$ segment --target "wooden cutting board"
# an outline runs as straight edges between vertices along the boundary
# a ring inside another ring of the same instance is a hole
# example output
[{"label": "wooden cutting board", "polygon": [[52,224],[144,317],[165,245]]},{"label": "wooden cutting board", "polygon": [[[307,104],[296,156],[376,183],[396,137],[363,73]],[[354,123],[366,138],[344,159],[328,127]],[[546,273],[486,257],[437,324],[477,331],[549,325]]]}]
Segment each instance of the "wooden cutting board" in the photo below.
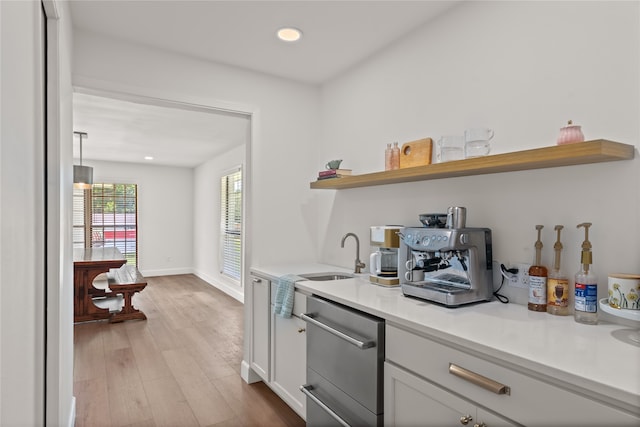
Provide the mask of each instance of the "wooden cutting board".
[{"label": "wooden cutting board", "polygon": [[406,143],[402,145],[400,153],[400,169],[427,165],[431,164],[433,142],[431,138],[426,138]]}]

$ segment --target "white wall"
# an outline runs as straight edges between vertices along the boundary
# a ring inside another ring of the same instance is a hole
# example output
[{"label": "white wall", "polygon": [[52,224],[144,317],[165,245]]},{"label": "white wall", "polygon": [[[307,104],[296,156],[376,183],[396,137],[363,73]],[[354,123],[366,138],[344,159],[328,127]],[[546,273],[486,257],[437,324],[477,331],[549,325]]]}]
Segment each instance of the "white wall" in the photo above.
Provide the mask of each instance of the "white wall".
[{"label": "white wall", "polygon": [[[554,145],[560,128],[569,119],[582,126],[587,139],[606,138],[640,147],[640,17],[639,2],[464,2],[393,46],[323,87],[321,139],[315,154],[318,163],[331,158],[344,158],[343,166],[360,173],[384,170],[383,152],[387,142],[406,142],[420,138],[462,133],[469,126],[494,127],[493,154]],[[418,225],[418,213],[445,212],[448,206],[456,205],[468,207],[468,225],[492,228],[495,259],[505,262],[532,262],[535,224],[543,224],[543,260],[548,266],[552,259],[555,223],[563,225],[563,268],[572,274],[577,270],[583,234],[575,225],[587,221],[594,223],[590,235],[593,246],[594,268],[599,277],[601,297],[606,293],[606,274],[612,272],[639,272],[640,246],[640,158],[636,150],[636,158],[630,161],[390,185],[338,191],[316,190],[313,196],[319,211],[317,242],[322,261],[347,267],[353,266],[353,245],[340,250],[340,236],[349,231],[358,233],[368,253],[368,226],[383,224]],[[519,302],[526,302],[525,292],[512,292]]]},{"label": "white wall", "polygon": [[[310,149],[316,141],[319,91],[313,87],[231,67],[220,65],[162,51],[120,42],[82,31],[74,33],[74,58],[73,77],[74,85],[101,90],[119,92],[215,107],[219,106],[253,113],[251,157],[257,161],[250,167],[250,203],[253,211],[261,213],[250,220],[248,229],[253,249],[251,264],[268,264],[278,261],[281,256],[298,259],[310,259],[314,257],[311,235],[313,231],[304,221],[301,205],[309,198],[308,181],[316,167],[311,165]],[[300,179],[282,179],[281,173],[274,173],[274,167],[285,164],[292,177],[305,177]],[[282,241],[282,253],[270,250],[272,241]],[[277,209],[278,215],[268,215],[269,209]],[[293,202],[294,208],[280,209]],[[305,232],[283,233],[291,229]]]},{"label": "white wall", "polygon": [[[221,218],[220,205],[221,201],[220,194],[220,180],[232,167],[243,166],[245,159],[246,145],[242,145],[211,159],[194,169],[194,192],[197,196],[195,197],[193,210],[194,220],[194,273],[209,283],[213,284],[238,300],[243,301],[244,286],[239,284],[220,274],[219,254],[220,250],[220,230]],[[247,119],[247,141],[249,134],[249,123]]]},{"label": "white wall", "polygon": [[45,236],[44,171],[43,165],[44,157],[44,110],[42,20],[39,2],[0,2],[0,213],[0,425],[41,425],[44,419],[44,292],[45,288],[44,249]]},{"label": "white wall", "polygon": [[94,183],[113,183],[138,184],[138,267],[143,275],[148,276],[184,274],[193,272],[193,206],[194,200],[193,177],[193,169],[130,163],[120,163],[84,160],[83,164],[94,167]]}]

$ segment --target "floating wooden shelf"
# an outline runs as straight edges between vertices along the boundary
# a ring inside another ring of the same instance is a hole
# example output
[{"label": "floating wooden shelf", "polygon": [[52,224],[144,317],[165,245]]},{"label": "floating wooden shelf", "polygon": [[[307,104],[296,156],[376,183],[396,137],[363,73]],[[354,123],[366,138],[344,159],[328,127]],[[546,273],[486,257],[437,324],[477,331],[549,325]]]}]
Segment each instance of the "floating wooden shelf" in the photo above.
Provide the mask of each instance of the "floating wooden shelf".
[{"label": "floating wooden shelf", "polygon": [[309,183],[312,189],[344,189],[397,183],[507,172],[614,161],[634,159],[634,146],[606,140],[600,139],[579,143],[560,145],[515,152],[434,164],[423,166],[322,180]]}]

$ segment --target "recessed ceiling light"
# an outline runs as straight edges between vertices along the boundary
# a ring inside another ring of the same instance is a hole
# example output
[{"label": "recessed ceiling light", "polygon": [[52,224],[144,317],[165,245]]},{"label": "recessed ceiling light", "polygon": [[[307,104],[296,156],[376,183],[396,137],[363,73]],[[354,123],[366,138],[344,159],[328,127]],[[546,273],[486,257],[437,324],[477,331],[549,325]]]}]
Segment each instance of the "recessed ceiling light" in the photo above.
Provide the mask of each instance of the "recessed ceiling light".
[{"label": "recessed ceiling light", "polygon": [[299,40],[302,36],[302,32],[298,29],[291,27],[283,27],[278,30],[277,33],[278,38],[286,42],[294,42]]},{"label": "recessed ceiling light", "polygon": [[155,158],[151,156],[145,156],[144,159],[147,160],[152,160]]}]

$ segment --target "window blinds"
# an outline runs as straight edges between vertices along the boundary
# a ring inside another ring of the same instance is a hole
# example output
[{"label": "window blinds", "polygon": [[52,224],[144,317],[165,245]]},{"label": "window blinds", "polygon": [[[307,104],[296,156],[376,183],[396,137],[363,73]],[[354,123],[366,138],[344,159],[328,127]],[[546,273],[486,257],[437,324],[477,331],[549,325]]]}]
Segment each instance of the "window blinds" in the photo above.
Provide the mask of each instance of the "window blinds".
[{"label": "window blinds", "polygon": [[241,245],[242,235],[242,170],[239,168],[221,178],[221,247],[220,251],[221,265],[220,272],[225,275],[235,280],[240,281],[241,277],[241,267],[242,249]]},{"label": "window blinds", "polygon": [[90,190],[74,189],[73,194],[73,248],[117,247],[127,260],[129,265],[137,265],[137,186],[133,184],[100,184],[96,183]]},{"label": "window blinds", "polygon": [[85,214],[86,205],[85,190],[73,188],[73,192],[72,223],[72,238],[73,248],[85,248],[85,241],[87,241],[86,231],[87,227],[84,225],[87,223]]},{"label": "window blinds", "polygon": [[137,265],[137,184],[95,184],[92,186],[91,199],[91,235],[92,247],[117,247],[127,260],[130,265]]}]

